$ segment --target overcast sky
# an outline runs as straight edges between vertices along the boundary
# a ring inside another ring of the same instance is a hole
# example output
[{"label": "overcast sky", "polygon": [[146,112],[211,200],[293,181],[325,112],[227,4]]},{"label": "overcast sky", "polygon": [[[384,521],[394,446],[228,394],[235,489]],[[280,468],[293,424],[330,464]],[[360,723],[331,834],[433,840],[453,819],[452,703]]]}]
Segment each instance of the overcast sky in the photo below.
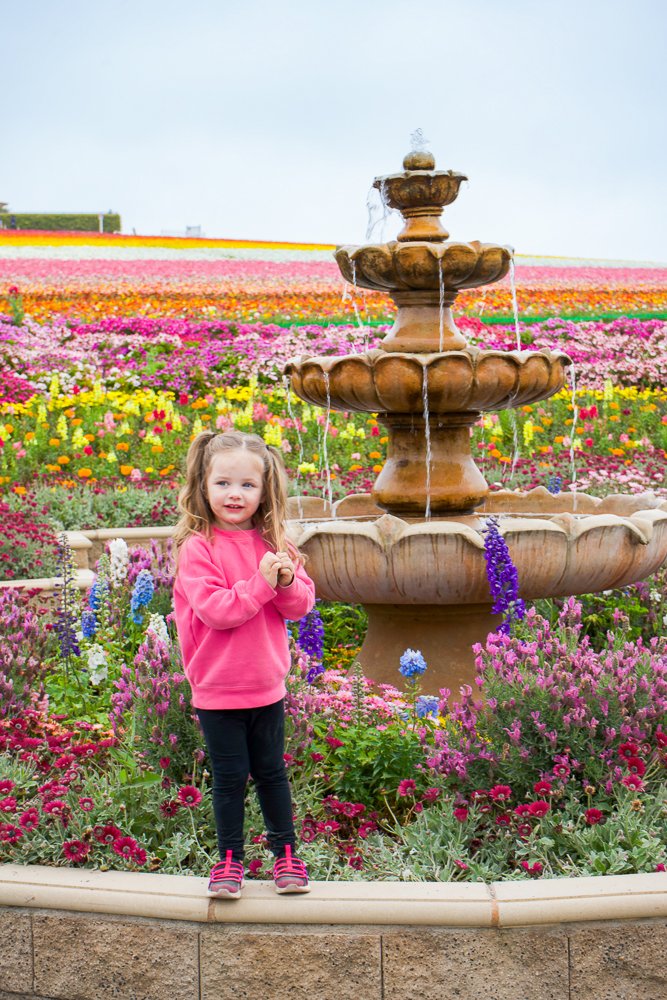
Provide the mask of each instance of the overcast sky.
[{"label": "overcast sky", "polygon": [[366,199],[373,176],[399,171],[413,131],[422,127],[439,168],[460,170],[470,178],[443,219],[454,240],[476,239],[513,245],[517,252],[667,262],[667,58],[667,0],[295,0],[0,0],[2,55],[0,59],[0,196],[14,211],[119,211],[126,231],[152,235],[200,224],[206,236],[339,243],[364,241],[367,220]]}]

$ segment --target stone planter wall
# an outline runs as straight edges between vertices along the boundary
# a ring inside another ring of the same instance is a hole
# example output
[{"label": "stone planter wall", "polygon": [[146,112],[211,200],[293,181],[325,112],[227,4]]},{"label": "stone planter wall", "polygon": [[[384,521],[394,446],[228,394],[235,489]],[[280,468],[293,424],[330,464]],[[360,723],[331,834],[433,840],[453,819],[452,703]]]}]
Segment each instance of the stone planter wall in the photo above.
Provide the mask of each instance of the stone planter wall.
[{"label": "stone planter wall", "polygon": [[0,1000],[284,1000],[445,1000],[658,1000],[667,995],[667,875],[652,875],[483,884],[444,883],[315,883],[309,896],[278,897],[267,883],[249,883],[240,902],[207,899],[204,879],[7,865],[0,867]]}]

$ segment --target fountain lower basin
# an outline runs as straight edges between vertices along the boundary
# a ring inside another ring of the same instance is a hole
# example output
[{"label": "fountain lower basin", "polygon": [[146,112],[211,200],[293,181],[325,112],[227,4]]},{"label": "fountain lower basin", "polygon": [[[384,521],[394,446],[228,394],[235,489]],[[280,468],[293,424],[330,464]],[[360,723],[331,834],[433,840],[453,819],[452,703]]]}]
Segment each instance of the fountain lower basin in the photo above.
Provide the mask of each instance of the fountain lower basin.
[{"label": "fountain lower basin", "polygon": [[540,488],[524,494],[505,491],[490,494],[484,506],[475,514],[431,519],[399,517],[381,512],[369,494],[347,497],[337,503],[328,518],[323,502],[305,497],[309,509],[298,516],[299,497],[290,501],[290,536],[308,558],[308,570],[322,599],[365,605],[370,623],[359,657],[365,673],[379,683],[399,683],[398,659],[407,647],[420,648],[428,662],[427,687],[435,692],[443,686],[455,691],[474,680],[473,642],[483,642],[501,620],[492,614],[484,551],[484,518],[495,514],[519,575],[521,597],[527,600],[582,594],[619,588],[655,573],[667,556],[667,504],[651,493],[637,496],[615,495],[601,500],[581,493],[555,496]]}]

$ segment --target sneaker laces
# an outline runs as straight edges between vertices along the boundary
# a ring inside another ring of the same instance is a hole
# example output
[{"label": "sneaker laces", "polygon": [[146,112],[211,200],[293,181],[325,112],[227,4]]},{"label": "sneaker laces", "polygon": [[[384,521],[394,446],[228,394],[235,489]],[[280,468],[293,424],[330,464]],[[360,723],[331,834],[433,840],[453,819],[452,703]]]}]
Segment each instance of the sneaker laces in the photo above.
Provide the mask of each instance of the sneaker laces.
[{"label": "sneaker laces", "polygon": [[242,863],[233,859],[232,851],[228,851],[224,860],[217,863],[211,868],[210,878],[215,881],[218,881],[229,878],[238,881],[243,880],[244,868]]},{"label": "sneaker laces", "polygon": [[285,847],[285,855],[277,859],[274,865],[274,878],[279,878],[289,876],[295,876],[308,880],[308,875],[306,865],[302,860],[292,855],[291,847],[289,845]]}]

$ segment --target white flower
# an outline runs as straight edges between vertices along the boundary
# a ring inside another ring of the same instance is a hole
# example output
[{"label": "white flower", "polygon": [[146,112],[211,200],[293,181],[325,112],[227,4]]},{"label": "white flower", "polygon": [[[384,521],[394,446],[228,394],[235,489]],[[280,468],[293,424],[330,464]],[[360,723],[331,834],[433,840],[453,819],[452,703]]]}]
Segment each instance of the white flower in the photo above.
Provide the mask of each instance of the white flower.
[{"label": "white flower", "polygon": [[657,603],[661,601],[662,597],[661,593],[655,590],[651,590],[649,595],[651,600]]},{"label": "white flower", "polygon": [[106,652],[101,645],[97,643],[93,643],[87,651],[87,665],[90,676],[91,683],[97,685],[108,677],[108,669],[107,656]]},{"label": "white flower", "polygon": [[109,543],[110,565],[110,576],[112,585],[116,586],[126,578],[129,562],[129,553],[127,544],[123,538],[116,538]]},{"label": "white flower", "polygon": [[146,630],[146,633],[151,632],[166,645],[170,647],[171,643],[166,622],[164,617],[157,613],[152,613],[149,618]]}]

